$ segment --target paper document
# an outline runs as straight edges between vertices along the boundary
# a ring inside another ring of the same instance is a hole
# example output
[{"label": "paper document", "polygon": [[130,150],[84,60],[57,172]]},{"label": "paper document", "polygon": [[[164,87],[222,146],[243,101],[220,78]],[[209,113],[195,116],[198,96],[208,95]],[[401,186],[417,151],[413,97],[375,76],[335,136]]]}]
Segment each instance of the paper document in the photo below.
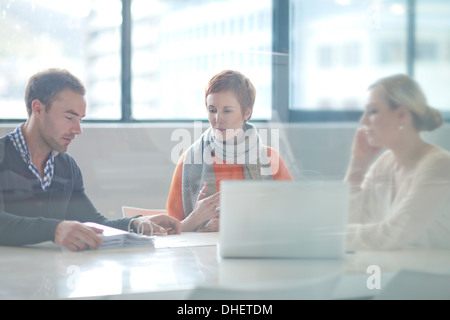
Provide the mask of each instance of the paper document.
[{"label": "paper document", "polygon": [[217,245],[219,238],[219,232],[184,232],[178,235],[156,236],[155,239],[155,248],[171,248],[182,247],[205,246],[213,246]]},{"label": "paper document", "polygon": [[154,246],[154,237],[133,233],[118,229],[98,224],[97,223],[87,222],[85,225],[103,230],[103,233],[100,235],[103,240],[103,244],[99,246],[99,249],[127,248],[131,247],[146,246]]},{"label": "paper document", "polygon": [[[124,231],[93,223],[86,223],[86,225],[92,226],[103,230],[102,238],[105,243],[98,249],[104,249],[123,248],[143,246],[152,246],[155,248],[172,248],[185,247],[208,246],[214,246],[218,244],[219,238],[219,233],[217,232],[204,233],[198,232],[186,232],[176,235],[161,235],[150,237]],[[29,247],[47,249],[61,249],[51,241],[34,245],[27,246]]]}]

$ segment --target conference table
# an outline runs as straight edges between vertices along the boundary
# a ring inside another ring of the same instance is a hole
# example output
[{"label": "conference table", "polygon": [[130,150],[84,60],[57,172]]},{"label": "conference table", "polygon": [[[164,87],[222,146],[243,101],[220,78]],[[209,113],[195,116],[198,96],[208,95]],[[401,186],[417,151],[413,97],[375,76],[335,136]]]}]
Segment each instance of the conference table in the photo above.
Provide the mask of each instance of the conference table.
[{"label": "conference table", "polygon": [[[51,243],[45,243],[24,247],[0,247],[0,299],[95,299],[204,300],[217,299],[221,300],[294,299],[364,299],[424,297],[450,299],[447,287],[450,287],[450,250],[416,250],[347,252],[342,259],[224,259],[219,256],[219,233],[183,233],[179,235],[157,236],[153,246],[74,252],[65,251]],[[415,288],[424,289],[411,295]]]}]

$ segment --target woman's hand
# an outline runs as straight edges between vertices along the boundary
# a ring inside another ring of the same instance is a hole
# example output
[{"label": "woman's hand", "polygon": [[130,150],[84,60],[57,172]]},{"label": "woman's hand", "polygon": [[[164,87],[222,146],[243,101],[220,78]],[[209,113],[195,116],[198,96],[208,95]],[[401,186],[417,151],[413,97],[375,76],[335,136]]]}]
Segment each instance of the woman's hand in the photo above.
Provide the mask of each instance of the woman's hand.
[{"label": "woman's hand", "polygon": [[353,143],[350,162],[347,171],[346,176],[344,180],[352,185],[352,190],[356,191],[360,190],[360,186],[363,180],[366,171],[368,167],[371,162],[381,150],[383,147],[375,147],[370,144],[366,133],[366,129],[363,127],[357,130],[354,138]]},{"label": "woman's hand", "polygon": [[218,232],[219,230],[219,221],[220,223],[219,216],[208,221],[206,225],[197,231],[200,232]]},{"label": "woman's hand", "polygon": [[183,220],[182,225],[182,231],[186,232],[192,231],[196,231],[199,226],[208,221],[215,218],[219,215],[217,208],[220,203],[220,191],[206,198],[207,184],[205,182],[203,187],[199,193],[195,207],[191,214]]},{"label": "woman's hand", "polygon": [[366,132],[366,130],[362,127],[357,130],[353,141],[352,154],[351,156],[354,161],[366,168],[379,152],[381,151],[382,147],[375,147],[370,145]]}]

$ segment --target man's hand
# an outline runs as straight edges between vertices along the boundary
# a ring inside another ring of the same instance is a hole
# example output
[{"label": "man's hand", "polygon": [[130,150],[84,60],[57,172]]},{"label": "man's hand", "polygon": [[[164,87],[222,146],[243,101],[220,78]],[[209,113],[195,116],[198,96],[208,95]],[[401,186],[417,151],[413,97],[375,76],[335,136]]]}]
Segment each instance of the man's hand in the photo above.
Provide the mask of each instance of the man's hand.
[{"label": "man's hand", "polygon": [[54,243],[58,245],[68,249],[72,251],[78,251],[88,249],[86,248],[98,249],[98,246],[102,244],[103,240],[97,235],[102,233],[103,231],[99,229],[92,227],[87,226],[79,222],[75,221],[63,221],[56,226],[54,237]]},{"label": "man's hand", "polygon": [[157,215],[140,217],[133,220],[133,223],[138,233],[142,233],[148,235],[152,235],[153,230],[153,235],[160,234],[177,234],[181,233],[181,222],[178,220],[166,214],[159,214]]}]

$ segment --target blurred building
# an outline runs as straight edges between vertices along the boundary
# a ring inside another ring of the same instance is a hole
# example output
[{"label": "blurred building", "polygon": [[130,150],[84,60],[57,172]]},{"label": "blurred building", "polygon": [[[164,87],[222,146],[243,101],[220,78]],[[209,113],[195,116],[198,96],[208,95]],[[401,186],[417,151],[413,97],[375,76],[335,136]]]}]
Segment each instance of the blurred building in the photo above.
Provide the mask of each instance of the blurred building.
[{"label": "blurred building", "polygon": [[[257,98],[253,118],[266,119],[271,117],[272,103],[272,0],[132,0],[132,79],[132,117],[139,120],[154,119],[176,120],[204,118],[204,86],[214,74],[225,69],[237,69],[247,75],[257,87]],[[362,108],[363,95],[369,83],[382,76],[395,73],[406,73],[408,7],[406,0],[328,0],[312,1],[290,0],[290,67],[289,74],[290,108],[305,110],[353,110]],[[80,0],[76,2],[43,0],[0,0],[0,119],[26,118],[23,102],[23,94],[27,80],[31,74],[47,67],[62,67],[70,70],[84,80],[87,86],[89,119],[121,120],[121,40],[122,0]],[[416,11],[414,76],[423,87],[431,105],[442,110],[450,110],[450,96],[447,89],[450,77],[450,2],[446,0],[416,0]]]}]

